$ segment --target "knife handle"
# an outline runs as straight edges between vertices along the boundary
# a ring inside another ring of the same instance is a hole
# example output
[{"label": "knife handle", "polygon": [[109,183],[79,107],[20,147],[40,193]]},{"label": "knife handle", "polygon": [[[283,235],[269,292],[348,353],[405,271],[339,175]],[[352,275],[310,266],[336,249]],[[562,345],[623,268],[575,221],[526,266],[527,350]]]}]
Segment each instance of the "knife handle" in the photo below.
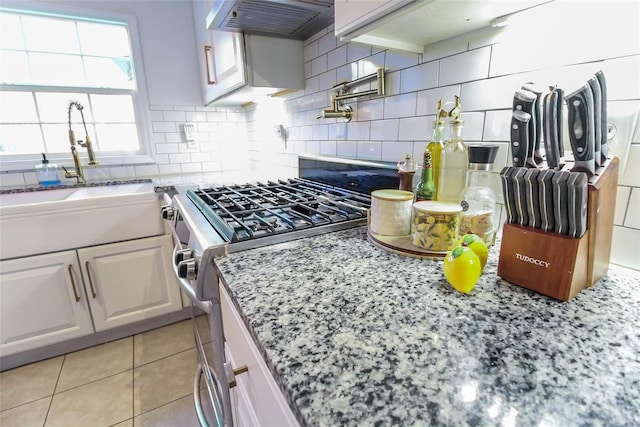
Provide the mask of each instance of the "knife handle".
[{"label": "knife handle", "polygon": [[544,140],[547,166],[550,168],[555,168],[559,167],[560,157],[558,142],[559,125],[557,121],[558,115],[556,110],[558,93],[555,91],[551,91],[544,96],[544,108],[543,112],[544,126]]},{"label": "knife handle", "polygon": [[568,109],[569,135],[574,157],[574,164],[573,171],[584,172],[593,175],[595,171],[594,150],[593,118],[592,114],[593,98],[589,84],[586,84],[575,92],[566,97]]},{"label": "knife handle", "polygon": [[602,162],[601,155],[601,131],[602,133],[601,124],[601,89],[598,80],[595,75],[588,80],[588,81],[593,97],[593,117],[594,125],[593,129],[594,135],[594,159],[596,166],[600,166]]},{"label": "knife handle", "polygon": [[537,164],[534,158],[535,157],[536,143],[538,141],[539,135],[537,132],[537,124],[540,119],[537,110],[537,95],[533,92],[526,90],[519,90],[514,93],[513,107],[514,111],[522,111],[530,115],[530,119],[528,125],[528,144],[526,152],[526,157],[524,166],[531,167],[537,167]]},{"label": "knife handle", "polygon": [[605,76],[602,70],[599,70],[595,75],[599,83],[601,91],[601,112],[600,116],[601,124],[601,161],[603,165],[609,154],[609,148],[607,136],[607,130],[608,126],[607,121],[607,86]]},{"label": "knife handle", "polygon": [[557,102],[556,108],[556,112],[557,116],[556,121],[558,125],[558,134],[557,132],[558,140],[559,161],[560,163],[564,155],[564,140],[563,123],[564,113],[563,108],[564,94],[564,90],[560,88],[557,88],[553,91],[557,93],[556,103]]},{"label": "knife handle", "polygon": [[535,140],[533,144],[533,159],[538,166],[544,161],[540,151],[541,145],[543,139],[543,96],[544,90],[538,87],[532,82],[527,82],[522,86],[522,90],[526,90],[536,95],[535,107],[534,105],[536,121],[534,121],[535,131]]},{"label": "knife handle", "polygon": [[531,119],[531,115],[521,110],[516,110],[512,112],[511,131],[511,147],[513,166],[518,167],[522,167],[525,165],[529,146],[529,124]]}]

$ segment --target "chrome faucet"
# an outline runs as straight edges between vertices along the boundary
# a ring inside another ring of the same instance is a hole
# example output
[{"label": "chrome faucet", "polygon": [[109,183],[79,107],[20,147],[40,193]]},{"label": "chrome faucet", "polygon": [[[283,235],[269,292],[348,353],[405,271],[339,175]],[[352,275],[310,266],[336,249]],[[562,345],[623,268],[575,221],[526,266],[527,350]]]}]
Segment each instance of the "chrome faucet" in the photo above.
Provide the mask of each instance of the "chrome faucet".
[{"label": "chrome faucet", "polygon": [[[99,164],[95,159],[95,155],[85,122],[83,111],[84,107],[77,101],[70,101],[68,107],[68,133],[71,151],[75,168],[75,170],[70,171],[65,168],[65,178],[76,178],[78,183],[86,181],[78,152],[76,146],[76,144],[87,149],[88,159],[88,165],[94,166]],[[80,140],[76,140],[74,132],[72,129],[71,120],[71,112],[74,107],[80,112],[85,134],[85,141]]]}]

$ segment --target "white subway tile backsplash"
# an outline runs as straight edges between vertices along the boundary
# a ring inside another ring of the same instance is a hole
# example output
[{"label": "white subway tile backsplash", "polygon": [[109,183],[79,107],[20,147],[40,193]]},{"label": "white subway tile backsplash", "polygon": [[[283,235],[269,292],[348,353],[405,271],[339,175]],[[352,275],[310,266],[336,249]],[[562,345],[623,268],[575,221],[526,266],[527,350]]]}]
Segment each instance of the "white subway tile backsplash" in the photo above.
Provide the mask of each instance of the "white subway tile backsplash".
[{"label": "white subway tile backsplash", "polygon": [[357,158],[357,141],[337,141],[337,155],[342,157]]},{"label": "white subway tile backsplash", "polygon": [[443,86],[486,78],[488,77],[491,52],[491,46],[486,47],[444,58],[439,61],[440,66],[439,71],[439,79],[438,84]]},{"label": "white subway tile backsplash", "polygon": [[414,147],[414,142],[389,142],[382,144],[381,149],[381,160],[386,161],[395,162],[399,162],[405,159],[406,155],[410,155],[413,159],[419,163],[422,163],[422,159],[414,157],[413,153]]},{"label": "white subway tile backsplash", "polygon": [[231,122],[246,122],[245,114],[242,112],[235,112],[229,111],[225,114],[227,114],[226,121]]},{"label": "white subway tile backsplash", "polygon": [[179,174],[181,172],[181,168],[179,164],[159,164],[158,166],[158,170],[161,175],[175,174]]},{"label": "white subway tile backsplash", "polygon": [[391,72],[385,75],[386,93],[388,95],[396,95],[401,93],[400,85],[401,83],[401,73],[398,71],[394,72]]},{"label": "white subway tile backsplash", "polygon": [[347,139],[347,123],[341,122],[343,123],[336,123],[328,125],[328,139],[333,141],[338,140],[343,140]]},{"label": "white subway tile backsplash", "polygon": [[399,123],[398,119],[392,119],[388,120],[380,120],[372,121],[370,127],[370,139],[378,141],[393,141],[397,140],[398,136],[398,129]]},{"label": "white subway tile backsplash", "polygon": [[433,61],[416,66],[404,69],[400,71],[400,92],[402,93],[422,90],[432,88],[438,85],[438,61]]},{"label": "white subway tile backsplash", "polygon": [[152,126],[153,132],[176,132],[177,128],[174,122],[152,122]]},{"label": "white subway tile backsplash", "polygon": [[149,119],[152,121],[163,121],[164,119],[163,112],[161,111],[157,111],[153,110],[155,111],[149,111]]},{"label": "white subway tile backsplash", "polygon": [[346,124],[347,135],[347,139],[352,140],[368,140],[370,137],[370,128],[371,122],[367,121],[361,122],[353,122]]},{"label": "white subway tile backsplash", "polygon": [[346,82],[351,81],[357,78],[357,64],[348,64],[337,68],[336,72],[337,82]]},{"label": "white subway tile backsplash", "polygon": [[638,255],[638,241],[640,241],[640,230],[633,229],[624,227],[614,226],[613,232],[611,256],[610,263],[622,265],[632,269],[640,270],[640,258]]},{"label": "white subway tile backsplash", "polygon": [[483,140],[506,141],[510,141],[510,125],[512,113],[512,109],[506,110],[486,111],[485,118]]},{"label": "white subway tile backsplash", "polygon": [[496,141],[483,141],[483,144],[494,144],[499,146],[498,152],[495,159],[493,167],[493,172],[498,173],[507,165],[511,166],[510,153],[509,143],[507,143]]},{"label": "white subway tile backsplash", "polygon": [[328,125],[324,124],[320,124],[322,125],[316,125],[312,126],[313,130],[312,131],[312,138],[315,140],[326,140],[329,138],[328,129]]},{"label": "white subway tile backsplash", "polygon": [[625,221],[625,215],[627,211],[627,208],[629,201],[631,191],[631,187],[618,186],[617,190],[614,219],[614,224],[622,226]]},{"label": "white subway tile backsplash", "polygon": [[374,99],[363,101],[358,101],[357,108],[358,120],[376,120],[384,118],[384,98],[372,98]]},{"label": "white subway tile backsplash", "polygon": [[416,112],[416,105],[417,93],[409,93],[403,95],[384,97],[384,119],[394,118],[415,116]]},{"label": "white subway tile backsplash", "polygon": [[404,52],[391,50],[387,50],[386,53],[384,66],[387,71],[393,71],[402,69],[414,66],[419,64],[419,55],[414,53]]},{"label": "white subway tile backsplash", "polygon": [[168,132],[170,133],[165,133],[166,142],[169,143],[179,143],[184,141],[183,133],[175,132]]},{"label": "white subway tile backsplash", "polygon": [[463,137],[465,141],[469,142],[474,141],[482,141],[483,137],[483,132],[485,113],[483,112],[473,112],[471,113],[464,113],[460,114],[460,118],[464,121],[463,133]]},{"label": "white subway tile backsplash", "polygon": [[319,84],[319,80],[318,76],[314,76],[306,79],[305,86],[305,94],[313,94],[319,90],[323,90],[326,88],[320,88]]},{"label": "white subway tile backsplash", "polygon": [[173,153],[169,155],[169,159],[170,163],[187,163],[191,162],[191,154],[189,153]]},{"label": "white subway tile backsplash", "polygon": [[210,112],[207,112],[207,121],[212,122],[223,122],[227,120],[227,113],[223,111],[214,111]]},{"label": "white subway tile backsplash", "polygon": [[158,166],[154,164],[155,165],[138,165],[134,166],[135,172],[135,176],[140,177],[144,177],[149,176],[153,177],[158,175]]},{"label": "white subway tile backsplash", "polygon": [[186,113],[182,111],[164,111],[163,114],[163,119],[164,121],[185,122],[186,120]]},{"label": "white subway tile backsplash", "polygon": [[314,76],[318,75],[327,71],[327,66],[328,62],[327,61],[327,55],[323,55],[317,58],[316,58],[311,61],[311,75]]},{"label": "white subway tile backsplash", "polygon": [[329,52],[337,47],[337,40],[333,32],[330,32],[319,38],[318,44],[319,50],[317,54],[322,55]]},{"label": "white subway tile backsplash", "polygon": [[191,173],[202,172],[202,167],[201,163],[184,163],[180,165],[181,171],[183,173]]},{"label": "white subway tile backsplash", "polygon": [[461,93],[462,111],[479,111],[512,108],[514,92],[521,88],[522,84],[528,81],[534,81],[522,75],[510,75],[505,76],[476,81],[462,84]]},{"label": "white subway tile backsplash", "polygon": [[624,222],[624,226],[634,228],[640,230],[640,188],[633,188],[630,195],[629,202]]},{"label": "white subway tile backsplash", "polygon": [[334,69],[347,64],[347,47],[348,46],[344,45],[327,53],[327,63],[328,69]]},{"label": "white subway tile backsplash", "polygon": [[186,112],[186,116],[185,118],[187,122],[203,122],[207,120],[207,117],[206,112],[198,111],[196,112]]},{"label": "white subway tile backsplash", "polygon": [[306,141],[305,149],[305,153],[312,154],[320,154],[320,141],[315,140],[310,140]]},{"label": "white subway tile backsplash", "polygon": [[[358,77],[364,77],[373,74],[377,73],[377,68],[384,68],[385,64],[385,51],[384,51],[373,54],[372,56],[357,61]],[[373,80],[370,84],[371,88],[375,88]]]},{"label": "white subway tile backsplash", "polygon": [[110,167],[109,170],[110,177],[113,179],[124,179],[136,176],[136,172],[135,167],[131,166],[119,166],[115,167]]},{"label": "white subway tile backsplash", "polygon": [[320,144],[320,154],[323,155],[332,156],[336,156],[337,152],[337,141],[321,141]]},{"label": "white subway tile backsplash", "polygon": [[468,43],[464,37],[460,38],[455,38],[432,44],[426,47],[423,53],[423,62],[427,62],[442,58],[448,57],[468,50]]},{"label": "white subway tile backsplash", "polygon": [[[418,92],[416,115],[437,115],[437,104],[438,100],[442,99],[444,109],[449,110],[453,107],[453,103],[456,95],[460,96],[460,85],[455,85],[451,86],[447,86]],[[449,105],[445,105],[448,103],[452,103]]]},{"label": "white subway tile backsplash", "polygon": [[324,73],[323,73],[318,76],[318,82],[320,90],[326,90],[338,83],[337,78],[337,73],[335,69],[331,69]]},{"label": "white subway tile backsplash", "polygon": [[157,144],[155,145],[156,153],[161,154],[178,153],[179,151],[179,145],[175,143],[168,143],[166,144]]},{"label": "white subway tile backsplash", "polygon": [[625,186],[640,187],[640,173],[639,169],[640,161],[640,145],[636,144],[632,144],[629,150],[628,163],[624,173],[619,178],[618,184]]},{"label": "white subway tile backsplash", "polygon": [[426,116],[402,118],[399,121],[399,133],[398,140],[403,141],[429,141],[431,138],[433,133],[432,129],[433,118]]},{"label": "white subway tile backsplash", "polygon": [[303,49],[303,57],[305,62],[307,62],[311,61],[319,56],[319,43],[317,40],[312,42],[305,45]]},{"label": "white subway tile backsplash", "polygon": [[381,160],[381,153],[382,145],[380,142],[364,141],[358,141],[357,146],[357,158],[362,159]]},{"label": "white subway tile backsplash", "polygon": [[619,58],[606,61],[601,65],[607,81],[607,94],[608,100],[617,100],[636,99],[640,98],[640,50],[636,55],[623,58]]},{"label": "white subway tile backsplash", "polygon": [[300,139],[304,141],[312,140],[313,135],[312,126],[302,126],[300,129]]},{"label": "white subway tile backsplash", "polygon": [[9,174],[5,173],[0,175],[0,186],[5,187],[20,186],[25,185],[25,178],[23,174]]},{"label": "white subway tile backsplash", "polygon": [[150,136],[151,144],[162,143],[166,142],[166,137],[165,133],[151,133]]},{"label": "white subway tile backsplash", "polygon": [[368,56],[372,55],[372,46],[368,45],[352,42],[347,45],[347,59],[348,63],[351,63]]},{"label": "white subway tile backsplash", "polygon": [[212,156],[210,152],[193,152],[195,153],[191,153],[191,162],[208,162],[212,160]]},{"label": "white subway tile backsplash", "polygon": [[25,184],[28,185],[36,185],[39,183],[36,175],[35,172],[26,172],[22,175],[24,175]]},{"label": "white subway tile backsplash", "polygon": [[155,156],[155,160],[158,165],[167,164],[169,164],[169,158],[168,154],[158,154]]},{"label": "white subway tile backsplash", "polygon": [[307,76],[311,76],[312,74],[312,66],[311,61],[309,61],[304,63],[304,75]]}]

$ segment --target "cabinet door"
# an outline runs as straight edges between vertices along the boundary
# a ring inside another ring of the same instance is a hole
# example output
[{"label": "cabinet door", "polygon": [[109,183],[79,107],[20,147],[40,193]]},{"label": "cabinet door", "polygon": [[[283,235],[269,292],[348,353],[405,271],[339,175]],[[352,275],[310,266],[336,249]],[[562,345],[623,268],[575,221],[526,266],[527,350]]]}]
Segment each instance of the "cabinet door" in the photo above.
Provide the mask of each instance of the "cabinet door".
[{"label": "cabinet door", "polygon": [[182,306],[179,289],[171,264],[172,254],[171,235],[156,237],[79,249],[78,253],[85,283],[87,294],[96,331],[108,329],[124,325],[180,310]]},{"label": "cabinet door", "polygon": [[0,355],[4,356],[64,341],[93,333],[92,325],[77,258],[75,250],[23,258],[0,262]]}]

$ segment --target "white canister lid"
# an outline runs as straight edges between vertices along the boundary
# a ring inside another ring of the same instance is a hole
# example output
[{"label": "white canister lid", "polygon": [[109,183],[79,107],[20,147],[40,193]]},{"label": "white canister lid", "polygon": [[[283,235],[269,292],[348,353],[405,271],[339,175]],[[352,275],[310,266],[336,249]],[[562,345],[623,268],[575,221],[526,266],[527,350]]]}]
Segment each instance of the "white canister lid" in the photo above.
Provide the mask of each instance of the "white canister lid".
[{"label": "white canister lid", "polygon": [[413,193],[408,191],[393,189],[382,189],[380,190],[376,190],[371,193],[372,197],[380,200],[399,201],[413,200]]},{"label": "white canister lid", "polygon": [[413,204],[413,208],[418,211],[427,213],[442,214],[453,214],[461,212],[462,208],[459,204],[438,202],[432,201],[421,201]]}]

